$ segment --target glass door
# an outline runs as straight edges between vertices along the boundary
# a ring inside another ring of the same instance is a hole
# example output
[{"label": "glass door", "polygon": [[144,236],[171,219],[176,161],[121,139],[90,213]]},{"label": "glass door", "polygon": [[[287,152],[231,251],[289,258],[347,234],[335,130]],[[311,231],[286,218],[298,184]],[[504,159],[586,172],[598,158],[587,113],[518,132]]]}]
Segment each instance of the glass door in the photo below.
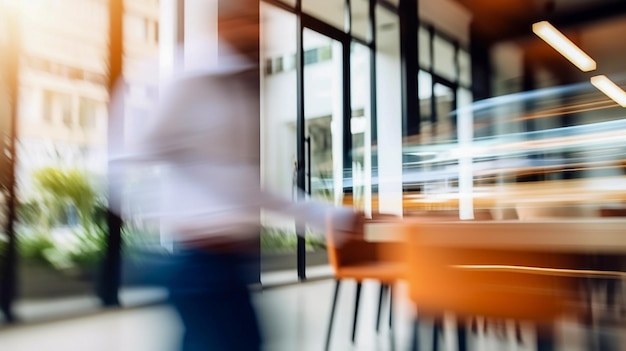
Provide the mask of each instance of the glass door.
[{"label": "glass door", "polygon": [[[305,27],[303,32],[304,76],[304,117],[306,180],[306,191],[315,200],[326,202],[338,206],[342,204],[344,191],[343,143],[343,130],[350,126],[344,126],[343,73],[343,44],[338,41]],[[306,266],[317,265],[326,262],[326,253],[324,249],[323,235],[307,235],[306,242]]]},{"label": "glass door", "polygon": [[342,131],[343,127],[342,74],[343,64],[341,43],[309,29],[305,29],[303,34],[304,52],[304,99],[305,121],[305,140],[308,159],[308,186],[307,190],[314,199],[336,204],[341,203],[343,193],[342,184]]},{"label": "glass door", "polygon": [[[297,16],[276,6],[261,1],[261,28],[260,32],[261,54],[261,181],[264,188],[287,199],[297,200],[297,131],[298,99],[297,88],[298,76],[296,60],[298,47],[297,42]],[[295,272],[297,263],[297,237],[293,220],[277,216],[269,212],[263,212],[262,217],[261,246],[261,283],[266,284],[276,283],[275,277],[295,280],[297,276]],[[273,274],[280,271],[287,274]]]},{"label": "glass door", "polygon": [[[314,199],[336,206],[352,205],[353,148],[364,152],[363,143],[371,138],[364,130],[368,128],[369,98],[361,95],[369,93],[369,85],[364,84],[356,96],[350,93],[351,85],[362,83],[363,77],[350,81],[350,64],[360,65],[368,73],[367,47],[363,45],[355,49],[360,55],[351,54],[351,40],[349,35],[327,24],[310,19],[266,3],[261,3],[261,67],[262,73],[261,162],[262,184],[266,189],[297,201],[304,201],[299,194],[301,189]],[[327,258],[323,233],[310,233],[311,229],[284,218],[278,218],[269,213],[263,213],[262,271],[268,273],[279,270],[288,271],[285,277],[304,279],[308,275],[318,274],[309,269],[305,275],[305,267],[325,265]],[[364,163],[362,159],[369,156],[362,155],[357,162],[360,170],[358,182],[364,188]],[[272,283],[272,274],[262,274],[262,284]],[[360,105],[358,113],[350,110],[352,99]],[[297,274],[291,275],[292,269],[297,269]],[[359,198],[362,203],[363,194],[359,193]],[[357,121],[350,121],[353,114]]]}]

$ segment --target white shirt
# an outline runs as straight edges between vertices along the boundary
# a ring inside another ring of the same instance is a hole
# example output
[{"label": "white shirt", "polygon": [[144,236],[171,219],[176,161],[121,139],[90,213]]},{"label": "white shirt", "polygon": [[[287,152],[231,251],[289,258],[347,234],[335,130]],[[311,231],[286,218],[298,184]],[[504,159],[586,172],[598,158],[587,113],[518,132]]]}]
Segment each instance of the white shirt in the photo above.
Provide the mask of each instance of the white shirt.
[{"label": "white shirt", "polygon": [[146,202],[141,216],[156,217],[183,241],[200,239],[209,236],[231,236],[247,237],[258,233],[261,209],[280,212],[323,230],[328,212],[333,211],[336,226],[351,229],[354,213],[350,208],[333,209],[329,205],[311,201],[296,203],[263,190],[260,185],[258,89],[251,89],[245,73],[257,68],[235,55],[229,55],[229,59],[221,62],[217,67],[189,71],[173,80],[163,91],[154,111],[147,119],[145,130],[127,135],[123,146],[111,154],[110,172],[113,184],[121,187],[128,168],[138,164],[159,164],[163,166],[158,183],[142,184],[143,193],[130,193],[134,201]]}]

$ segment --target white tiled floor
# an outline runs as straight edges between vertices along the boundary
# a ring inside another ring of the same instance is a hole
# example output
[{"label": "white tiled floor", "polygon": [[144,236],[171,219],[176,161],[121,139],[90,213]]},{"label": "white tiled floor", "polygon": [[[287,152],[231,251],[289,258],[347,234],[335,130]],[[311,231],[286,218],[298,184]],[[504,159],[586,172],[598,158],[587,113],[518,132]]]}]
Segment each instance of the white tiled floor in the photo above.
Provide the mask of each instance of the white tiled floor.
[{"label": "white tiled floor", "polygon": [[[163,305],[158,306],[109,310],[86,316],[45,323],[0,328],[0,351],[75,351],[79,350],[100,351],[177,351],[181,329],[177,315],[170,307]],[[334,285],[334,281],[329,279],[268,289],[253,293],[265,337],[265,351],[323,351]],[[331,347],[335,351],[357,350],[372,351],[392,350],[390,334],[385,318],[381,332],[377,335],[374,330],[379,287],[378,283],[366,281],[363,286],[356,343],[352,345],[350,340],[355,288],[354,282],[347,281],[342,283]],[[404,299],[405,287],[399,286],[395,289],[394,312],[394,332],[395,350],[408,350],[411,336],[411,320],[415,309]],[[534,338],[530,328],[523,327],[524,345],[516,345],[510,328],[506,330],[507,337],[495,337],[492,330],[470,340],[470,350],[510,350],[531,351]],[[563,350],[579,350],[582,343],[575,325],[563,324]],[[430,350],[431,335],[428,322],[424,322],[420,334],[422,349]],[[455,350],[455,333],[446,333],[442,346],[442,350]],[[452,331],[454,326],[452,320],[446,320],[447,327]],[[387,303],[383,315],[388,316]]]}]

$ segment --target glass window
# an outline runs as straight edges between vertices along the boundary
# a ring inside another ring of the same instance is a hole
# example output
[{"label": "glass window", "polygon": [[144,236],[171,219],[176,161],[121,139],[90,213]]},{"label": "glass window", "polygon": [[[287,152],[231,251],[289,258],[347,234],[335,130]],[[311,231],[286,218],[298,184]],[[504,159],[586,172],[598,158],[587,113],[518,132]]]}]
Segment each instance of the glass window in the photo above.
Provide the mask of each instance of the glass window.
[{"label": "glass window", "polygon": [[263,71],[265,72],[265,75],[271,75],[273,72],[273,60],[270,58],[265,58],[262,63],[263,67]]},{"label": "glass window", "polygon": [[367,213],[371,212],[371,119],[370,62],[370,49],[366,46],[354,42],[352,46],[350,64],[351,72],[351,101],[352,115],[351,122],[352,144],[352,154],[353,160],[352,173],[353,184],[352,203],[354,207]]},{"label": "glass window", "polygon": [[459,83],[467,87],[470,87],[472,83],[471,68],[471,58],[469,53],[465,50],[461,49],[458,53],[459,67]]},{"label": "glass window", "polygon": [[457,82],[457,76],[455,60],[455,52],[454,45],[440,36],[435,34],[433,45],[434,55],[433,69],[434,73],[439,75],[453,82]]},{"label": "glass window", "polygon": [[126,14],[124,17],[124,34],[126,38],[131,38],[135,39],[144,40],[148,37],[148,29],[146,24],[145,19],[135,14]]},{"label": "glass window", "polygon": [[291,71],[296,69],[296,55],[294,54],[289,54],[284,56],[283,55],[283,60],[284,70],[287,71]]},{"label": "glass window", "polygon": [[54,92],[48,90],[44,90],[43,97],[43,112],[42,110],[43,121],[48,122],[52,122],[53,118],[54,108]]},{"label": "glass window", "polygon": [[324,47],[318,48],[318,59],[320,62],[325,61],[331,60],[333,56],[333,48],[330,46],[326,46]]},{"label": "glass window", "polygon": [[342,141],[343,107],[341,99],[341,93],[343,86],[341,79],[342,73],[341,44],[323,35],[305,28],[304,35],[304,47],[318,46],[317,52],[325,52],[318,55],[319,64],[305,66],[304,78],[305,92],[304,96],[305,118],[305,132],[307,136],[310,158],[308,162],[310,170],[310,191],[313,197],[333,203],[343,195],[343,189],[340,182],[338,187],[336,181],[342,178],[341,163],[336,161],[342,154]]},{"label": "glass window", "polygon": [[456,138],[456,127],[455,118],[452,113],[456,108],[454,98],[454,91],[446,85],[435,83],[434,87],[436,123],[433,134],[434,140],[441,141],[451,140]]},{"label": "glass window", "polygon": [[[95,283],[104,255],[108,230],[105,217],[98,215],[106,205],[105,199],[107,120],[97,123],[91,133],[68,133],[68,128],[74,128],[80,120],[80,97],[91,96],[100,101],[108,101],[106,81],[93,77],[107,77],[108,40],[108,2],[96,1],[59,0],[55,1],[33,1],[19,10],[28,12],[19,17],[22,45],[20,55],[24,64],[20,66],[18,85],[30,87],[22,92],[31,95],[20,100],[25,111],[35,110],[40,116],[34,119],[18,119],[18,150],[16,172],[19,181],[16,234],[18,238],[19,268],[19,295],[14,308],[18,318],[26,321],[53,317],[86,309],[97,309],[101,305],[95,294]],[[59,298],[70,299],[71,303],[57,304]]]},{"label": "glass window", "polygon": [[[0,56],[0,135],[4,136],[9,136],[12,128],[11,118],[12,112],[12,105],[10,101],[10,97],[9,76],[11,72],[8,62],[9,55],[5,54]],[[8,221],[8,216],[9,210],[8,201],[4,200],[0,202],[0,281],[4,281],[5,269],[2,269],[6,263],[8,244],[9,239],[6,232]],[[11,162],[9,153],[6,147],[6,142],[0,143],[0,198],[6,199],[10,196],[9,190]],[[4,4],[0,2],[0,52],[5,53],[12,52],[10,39],[11,37],[11,29],[8,15],[11,15],[3,8]],[[0,322],[3,321],[4,315],[0,312]]]},{"label": "glass window", "polygon": [[421,120],[420,125],[420,129],[422,132],[430,130],[430,128],[432,117],[431,99],[432,95],[432,78],[431,74],[425,71],[420,70],[418,76],[418,80],[419,98],[420,104],[419,104]]},{"label": "glass window", "polygon": [[73,97],[69,95],[65,94],[58,94],[59,102],[59,108],[61,116],[61,120],[66,127],[71,127],[73,123],[73,109],[72,107]]},{"label": "glass window", "polygon": [[419,91],[420,125],[420,131],[419,144],[429,144],[433,142],[436,134],[436,117],[433,111],[433,82],[431,74],[420,69],[418,76]]},{"label": "glass window", "polygon": [[273,70],[272,68],[273,73],[277,74],[278,73],[283,72],[283,57],[278,57],[273,60]]},{"label": "glass window", "polygon": [[38,108],[40,104],[39,102],[40,96],[39,91],[33,89],[28,87],[20,87],[19,96],[20,100],[18,104],[19,108],[18,114],[19,113],[18,119],[26,121],[35,121],[41,118],[40,116],[41,114]]},{"label": "glass window", "polygon": [[[283,57],[284,73],[263,76],[261,82],[261,172],[262,184],[265,188],[286,198],[292,199],[296,186],[297,137],[296,133],[297,103],[297,77],[295,66],[297,23],[295,15],[261,1],[261,62],[272,60],[278,57]],[[262,215],[261,248],[262,271],[261,280],[265,285],[270,277],[262,272],[281,270],[291,270],[293,279],[297,278],[296,267],[296,245],[297,239],[294,221],[276,217],[270,212],[264,212]],[[282,255],[294,255],[292,260],[276,259]],[[312,62],[312,51],[304,57]]]},{"label": "glass window", "polygon": [[96,119],[98,116],[98,103],[92,99],[86,98],[80,98],[79,103],[79,126],[84,130],[88,130],[92,129],[96,127]]},{"label": "glass window", "polygon": [[[151,108],[158,100],[160,83],[172,72],[175,43],[174,10],[170,12],[165,20],[160,17],[173,2],[164,2],[140,0],[123,0],[127,18],[132,18],[131,27],[125,30],[124,36],[123,77],[127,87],[123,92],[116,92],[123,94],[123,121],[119,121],[120,125],[114,125],[115,130],[124,131],[125,135],[112,135],[112,142],[119,140],[129,142],[128,137],[138,135],[152,120]],[[163,229],[159,220],[153,218],[147,219],[146,213],[153,210],[153,204],[146,201],[147,194],[158,186],[161,172],[159,166],[137,166],[127,173],[119,185],[122,189],[121,205],[124,224],[122,230],[124,246],[122,261],[124,265],[120,298],[123,304],[135,303],[165,293],[154,286],[157,282],[144,279],[145,272],[151,268],[145,264],[147,256],[153,263],[163,258],[171,248],[170,233]],[[102,106],[98,99],[91,97],[81,100],[80,121],[84,128],[92,133],[99,128]],[[161,198],[157,195],[152,195],[155,203]],[[159,31],[164,31],[162,43]],[[186,32],[191,38],[194,33]],[[146,296],[137,300],[136,296]],[[154,63],[158,61],[158,69]],[[163,44],[165,50],[160,50]],[[188,17],[189,22],[193,21]]]},{"label": "glass window", "polygon": [[304,51],[304,64],[307,65],[313,64],[317,62],[318,60],[318,50],[316,47],[315,49],[311,49],[307,50]]},{"label": "glass window", "polygon": [[419,63],[421,68],[430,69],[431,67],[431,63],[430,58],[431,54],[430,50],[431,46],[431,41],[430,32],[425,28],[420,26],[419,31],[419,53],[418,51],[419,59]]},{"label": "glass window", "polygon": [[[378,5],[376,9],[377,24],[376,39],[377,44],[376,61],[377,76],[376,81],[376,96],[377,106],[376,119],[377,141],[375,158],[377,163],[373,177],[387,180],[377,184],[377,197],[374,202],[378,204],[373,210],[387,213],[402,214],[402,154],[397,151],[402,149],[402,135],[401,86],[400,29],[398,15]],[[377,155],[384,155],[384,157],[377,157]]]}]

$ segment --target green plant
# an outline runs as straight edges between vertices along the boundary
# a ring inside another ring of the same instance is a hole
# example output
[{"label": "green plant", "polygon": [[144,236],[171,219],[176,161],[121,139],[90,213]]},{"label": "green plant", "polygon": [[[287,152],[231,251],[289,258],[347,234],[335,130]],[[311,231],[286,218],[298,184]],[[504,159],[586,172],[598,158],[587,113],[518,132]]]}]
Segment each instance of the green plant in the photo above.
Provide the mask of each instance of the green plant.
[{"label": "green plant", "polygon": [[19,235],[18,244],[17,246],[19,251],[20,256],[26,260],[40,264],[48,264],[49,262],[47,255],[49,251],[55,248],[54,242],[47,236],[41,233],[36,233],[29,235]]},{"label": "green plant", "polygon": [[19,223],[23,225],[27,225],[31,226],[38,225],[43,215],[41,205],[39,201],[35,200],[26,200],[28,201],[19,202],[16,207],[16,216]]},{"label": "green plant", "polygon": [[102,227],[93,225],[84,226],[81,230],[75,232],[75,236],[78,240],[77,244],[67,252],[67,257],[74,267],[78,269],[83,273],[87,274],[91,274],[95,273],[103,258],[106,251],[107,241],[107,229]]},{"label": "green plant", "polygon": [[[261,233],[261,253],[281,253],[294,252],[297,247],[297,237],[294,231],[285,229],[263,227]],[[325,245],[323,237],[316,235],[305,235],[305,244],[306,250],[311,251],[319,249],[325,249]]]},{"label": "green plant", "polygon": [[84,228],[89,225],[92,218],[94,209],[98,204],[99,199],[94,185],[91,180],[90,176],[84,171],[76,169],[62,169],[51,167],[47,167],[38,170],[33,173],[33,180],[35,185],[42,195],[41,207],[45,210],[43,216],[44,224],[48,227],[57,222],[62,218],[69,205],[74,206],[77,210],[80,223]]},{"label": "green plant", "polygon": [[[43,264],[48,264],[57,269],[67,271],[79,271],[83,273],[93,273],[100,263],[106,250],[107,227],[106,222],[106,207],[101,203],[92,177],[87,172],[77,169],[66,169],[51,167],[44,167],[32,173],[33,184],[39,196],[23,201],[18,205],[17,216],[20,224],[24,226],[25,232],[19,236],[20,240],[19,249],[23,258]],[[76,213],[79,225],[74,232],[75,242],[55,242],[49,234],[54,226],[61,224],[72,224],[68,217],[72,213]],[[34,230],[35,234],[27,233]]]}]

